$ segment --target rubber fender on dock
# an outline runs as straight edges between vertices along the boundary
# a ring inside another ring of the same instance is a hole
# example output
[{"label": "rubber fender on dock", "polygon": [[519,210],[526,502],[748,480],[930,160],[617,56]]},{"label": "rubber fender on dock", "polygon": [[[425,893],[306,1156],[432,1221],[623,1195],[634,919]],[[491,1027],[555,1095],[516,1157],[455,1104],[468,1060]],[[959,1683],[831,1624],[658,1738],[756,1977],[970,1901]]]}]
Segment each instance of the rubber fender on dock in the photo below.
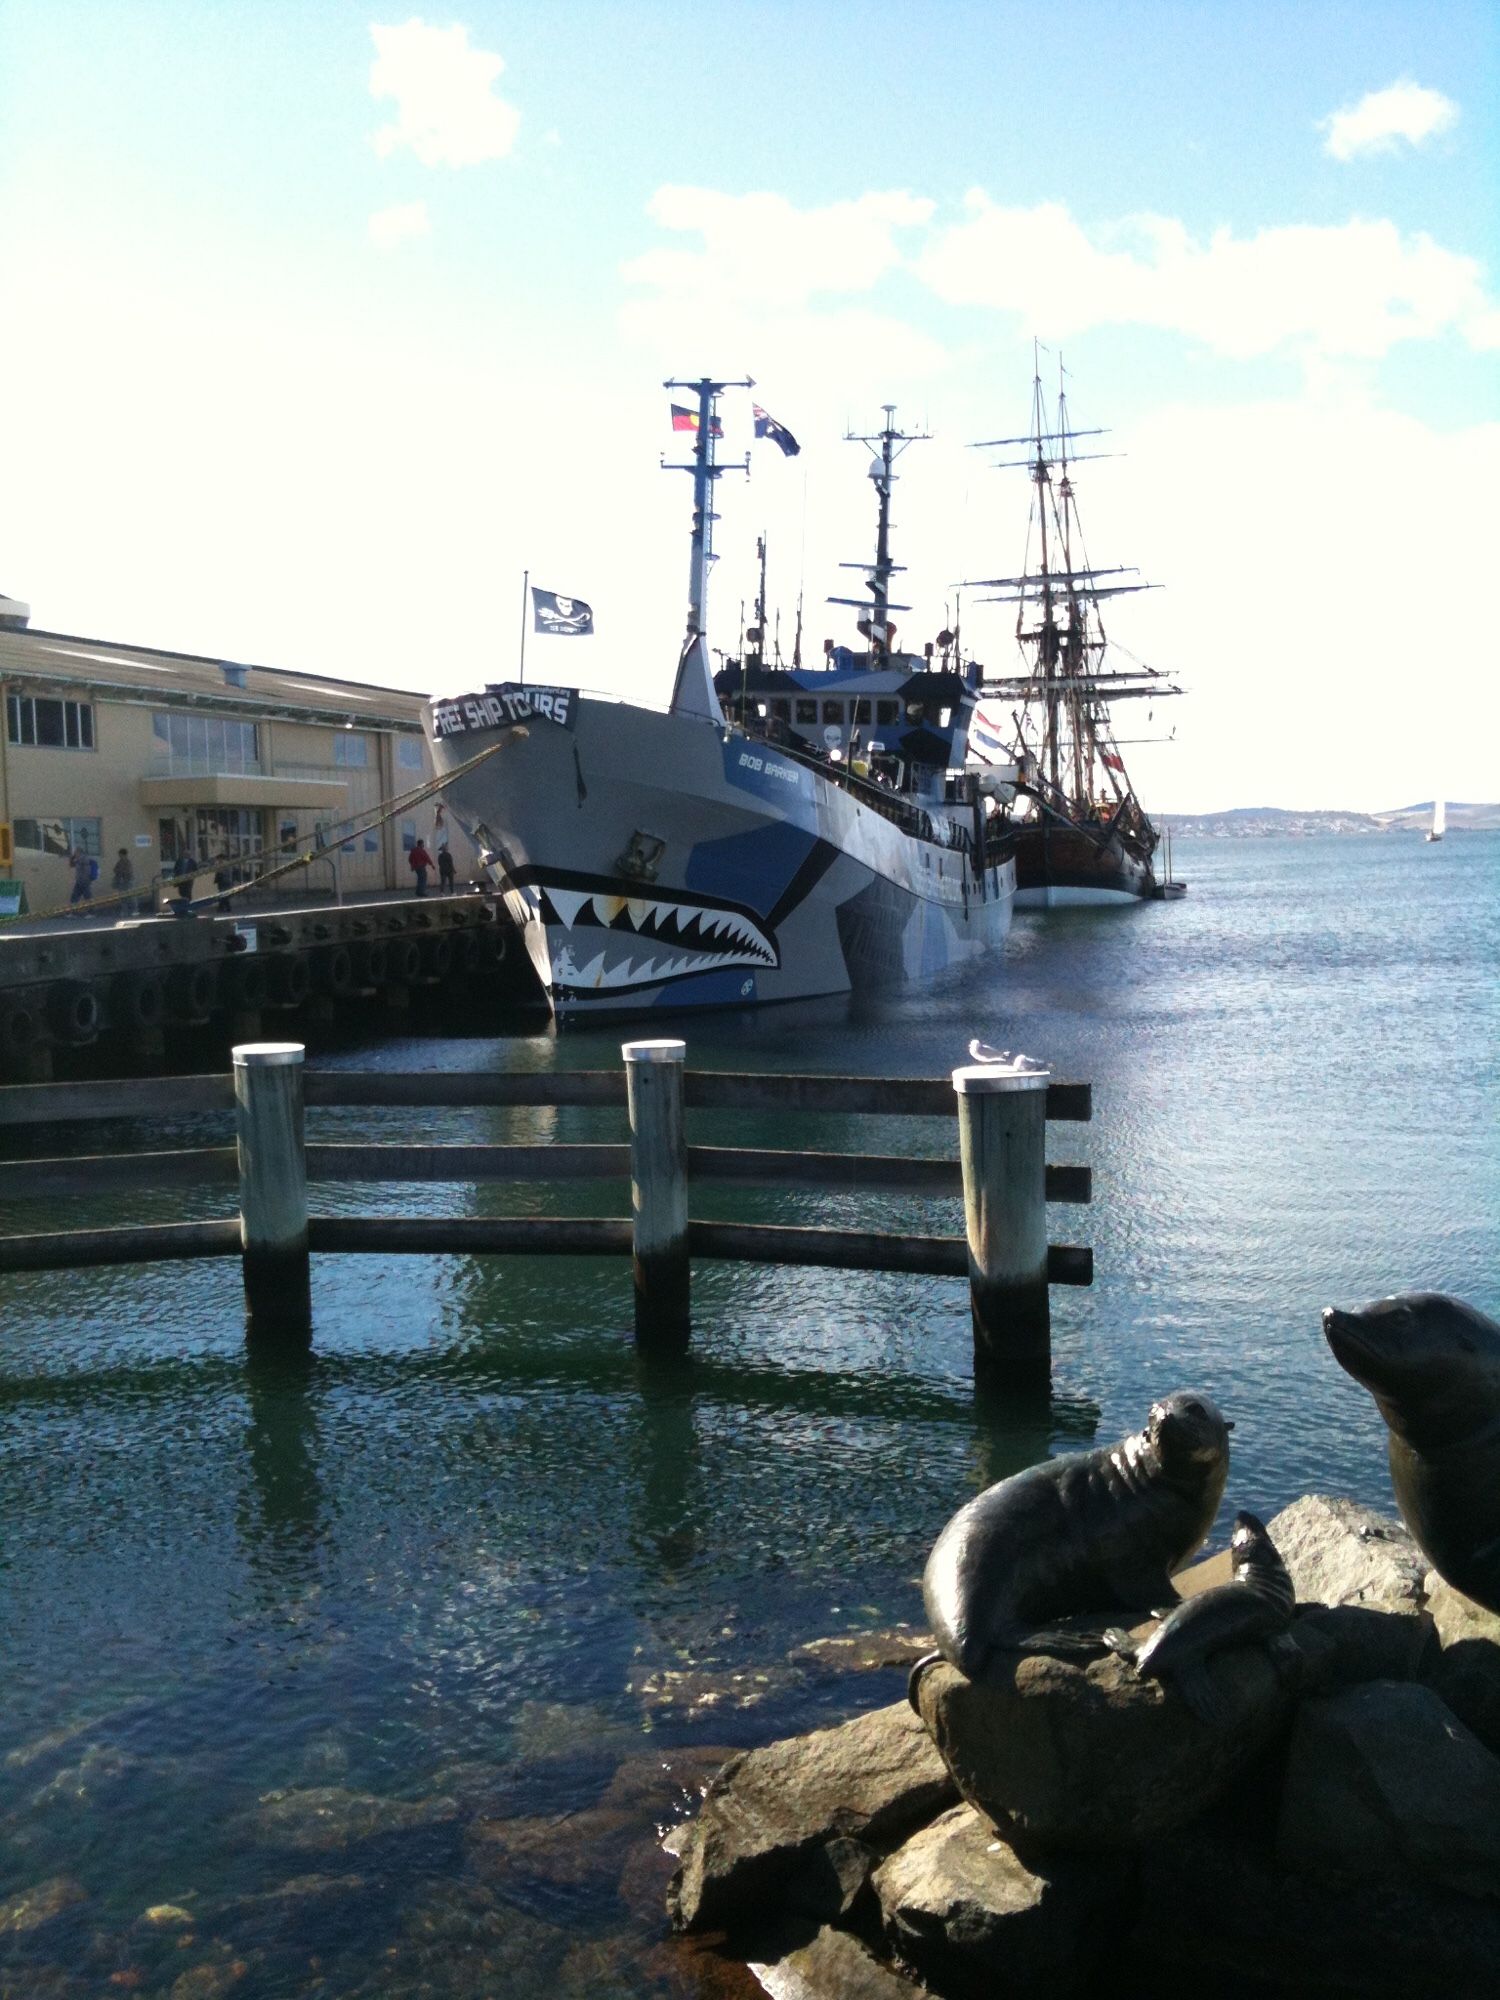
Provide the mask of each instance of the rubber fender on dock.
[{"label": "rubber fender on dock", "polygon": [[421,953],[416,940],[403,936],[388,941],[388,978],[391,983],[409,985],[419,977],[421,966]]},{"label": "rubber fender on dock", "polygon": [[109,987],[109,1020],[114,1028],[129,1032],[153,1029],[162,1026],[166,1013],[165,993],[160,975],[152,969],[129,969],[116,974]]},{"label": "rubber fender on dock", "polygon": [[229,961],[224,968],[224,978],[228,1004],[234,1011],[257,1012],[266,1004],[268,983],[264,960],[257,954],[246,953]]},{"label": "rubber fender on dock", "polygon": [[79,1045],[94,1041],[102,1022],[102,1008],[99,994],[92,986],[78,980],[66,979],[54,984],[48,993],[46,1005],[47,1018],[54,1034],[60,1042]]},{"label": "rubber fender on dock", "polygon": [[467,975],[474,972],[484,962],[480,937],[473,930],[464,930],[452,936],[453,966],[456,972]]},{"label": "rubber fender on dock", "polygon": [[377,987],[385,983],[389,969],[389,955],[384,940],[375,939],[358,947],[356,957],[356,978],[361,988]]},{"label": "rubber fender on dock", "polygon": [[452,938],[443,932],[423,940],[420,949],[422,972],[428,978],[442,980],[451,976],[454,966],[454,947]]},{"label": "rubber fender on dock", "polygon": [[37,999],[24,992],[8,998],[0,1008],[0,1055],[17,1055],[34,1049],[43,1037],[44,1025]]},{"label": "rubber fender on dock", "polygon": [[174,967],[167,977],[167,1000],[173,1019],[190,1022],[201,1022],[211,1015],[217,995],[218,981],[215,968],[208,960]]},{"label": "rubber fender on dock", "polygon": [[305,1002],[311,989],[311,971],[306,956],[292,953],[275,953],[264,961],[268,982],[269,994],[274,1005],[295,1006]]},{"label": "rubber fender on dock", "polygon": [[334,997],[345,997],[353,991],[357,983],[354,954],[346,944],[333,944],[317,951],[313,956],[312,968],[315,986],[319,991]]}]

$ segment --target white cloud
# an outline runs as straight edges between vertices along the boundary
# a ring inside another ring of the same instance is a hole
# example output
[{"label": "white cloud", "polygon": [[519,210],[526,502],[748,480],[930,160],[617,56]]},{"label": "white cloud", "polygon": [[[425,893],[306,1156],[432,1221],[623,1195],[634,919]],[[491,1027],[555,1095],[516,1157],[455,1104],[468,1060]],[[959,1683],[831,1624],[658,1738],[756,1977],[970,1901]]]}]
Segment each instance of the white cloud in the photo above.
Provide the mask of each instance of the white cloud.
[{"label": "white cloud", "polygon": [[431,224],[425,200],[419,200],[386,208],[370,216],[367,228],[368,238],[377,249],[389,250],[410,239],[430,234]]},{"label": "white cloud", "polygon": [[407,146],[424,165],[462,167],[508,156],[516,140],[520,115],[514,106],[492,95],[492,86],[505,67],[501,56],[469,47],[467,27],[437,28],[415,17],[401,26],[371,26],[377,53],[370,72],[370,93],[377,99],[393,99],[397,107],[396,121],[381,128],[374,136],[375,150],[383,156]]},{"label": "white cloud", "polygon": [[903,192],[874,192],[816,209],[798,209],[782,195],[761,192],[737,196],[697,187],[664,186],[650,199],[648,214],[664,229],[702,237],[701,248],[652,250],[624,265],[622,276],[675,297],[745,302],[773,293],[784,303],[801,303],[817,293],[865,292],[903,259],[896,232],[927,224],[935,210],[932,201]]},{"label": "white cloud", "polygon": [[1324,150],[1336,160],[1347,161],[1366,154],[1394,151],[1403,141],[1415,148],[1451,129],[1459,117],[1459,107],[1440,92],[1404,79],[1382,90],[1368,93],[1356,105],[1344,107],[1320,122],[1319,129],[1327,133]]},{"label": "white cloud", "polygon": [[1476,260],[1443,248],[1421,233],[1406,237],[1388,220],[1272,227],[1240,239],[1224,228],[1200,242],[1176,219],[1144,214],[1106,226],[1092,239],[1061,203],[1026,209],[1000,207],[977,189],[966,197],[968,220],[942,231],[919,261],[922,274],[942,299],[1014,312],[1043,337],[1064,337],[1101,325],[1140,324],[1186,334],[1231,358],[1247,359],[1285,348],[1350,357],[1379,357],[1401,340],[1430,338],[1455,329],[1476,349],[1496,345],[1496,309],[1485,294]]}]

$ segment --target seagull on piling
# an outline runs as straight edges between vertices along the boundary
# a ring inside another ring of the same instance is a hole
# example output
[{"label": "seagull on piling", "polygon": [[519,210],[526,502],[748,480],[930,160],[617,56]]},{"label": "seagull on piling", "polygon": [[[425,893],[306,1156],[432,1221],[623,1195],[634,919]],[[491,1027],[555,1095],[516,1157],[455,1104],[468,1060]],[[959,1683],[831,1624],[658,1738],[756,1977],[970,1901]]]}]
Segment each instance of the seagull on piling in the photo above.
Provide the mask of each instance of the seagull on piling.
[{"label": "seagull on piling", "polygon": [[1040,1073],[1048,1066],[1021,1053],[998,1049],[975,1037],[969,1044],[969,1054],[972,1061],[979,1064],[1008,1067],[1018,1073],[1031,1074]]}]

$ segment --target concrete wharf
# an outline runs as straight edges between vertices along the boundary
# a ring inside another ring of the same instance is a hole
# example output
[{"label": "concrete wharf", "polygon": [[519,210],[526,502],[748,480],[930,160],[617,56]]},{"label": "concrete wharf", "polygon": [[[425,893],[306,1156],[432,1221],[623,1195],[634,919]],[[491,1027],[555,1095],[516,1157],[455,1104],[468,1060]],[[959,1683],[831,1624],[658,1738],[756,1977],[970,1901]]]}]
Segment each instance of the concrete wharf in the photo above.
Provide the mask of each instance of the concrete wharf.
[{"label": "concrete wharf", "polygon": [[56,917],[0,927],[0,1078],[17,1084],[51,1081],[56,1053],[109,1038],[136,1063],[160,1060],[173,1030],[213,1023],[235,1040],[259,1037],[266,1018],[304,1011],[329,1020],[344,1008],[376,1000],[398,1009],[408,1007],[413,990],[462,983],[476,994],[522,992],[531,977],[505,911],[485,894],[375,895],[345,901],[251,907],[239,896],[229,913],[199,901],[190,916]]}]

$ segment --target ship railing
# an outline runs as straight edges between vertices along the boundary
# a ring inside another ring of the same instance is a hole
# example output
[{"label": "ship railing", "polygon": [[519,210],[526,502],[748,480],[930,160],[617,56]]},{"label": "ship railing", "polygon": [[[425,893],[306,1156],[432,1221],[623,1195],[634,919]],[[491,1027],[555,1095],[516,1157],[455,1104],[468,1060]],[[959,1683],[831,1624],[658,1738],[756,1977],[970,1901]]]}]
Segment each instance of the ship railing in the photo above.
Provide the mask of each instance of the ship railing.
[{"label": "ship railing", "polygon": [[[969,1278],[977,1366],[1025,1376],[1049,1365],[1049,1286],[1092,1283],[1092,1250],[1047,1242],[1047,1204],[1090,1201],[1091,1169],[1045,1162],[1045,1123],[1091,1119],[1091,1087],[985,1064],[922,1079],[687,1070],[684,1042],[625,1043],[621,1067],[598,1071],[397,1073],[306,1070],[300,1043],[237,1046],[231,1073],[0,1087],[0,1128],[86,1127],[232,1113],[234,1144],[0,1160],[0,1202],[237,1187],[237,1215],[0,1236],[0,1274],[238,1255],[252,1336],[312,1338],[311,1256],[340,1254],[621,1256],[633,1264],[637,1340],[645,1349],[680,1348],[689,1333],[690,1263],[702,1258]],[[371,1107],[491,1109],[527,1106],[609,1108],[627,1113],[628,1140],[598,1144],[355,1143],[305,1135],[305,1111]],[[630,1185],[628,1217],[310,1213],[307,1183],[575,1183],[589,1179]],[[963,1200],[962,1235],[691,1219],[692,1193],[716,1185]],[[723,1144],[725,1116],[871,1115],[941,1121],[948,1138],[940,1156],[846,1153]],[[688,1143],[687,1119],[701,1113],[716,1144]]]}]

